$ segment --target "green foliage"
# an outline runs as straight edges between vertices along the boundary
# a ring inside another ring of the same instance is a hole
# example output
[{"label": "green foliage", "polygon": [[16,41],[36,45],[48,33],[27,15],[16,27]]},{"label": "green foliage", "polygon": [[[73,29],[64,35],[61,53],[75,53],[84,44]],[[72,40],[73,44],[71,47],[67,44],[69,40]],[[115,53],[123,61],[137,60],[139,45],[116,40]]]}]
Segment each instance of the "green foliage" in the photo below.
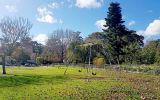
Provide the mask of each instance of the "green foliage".
[{"label": "green foliage", "polygon": [[39,65],[43,64],[44,59],[41,57],[37,57],[36,59],[36,63]]},{"label": "green foliage", "polygon": [[160,60],[159,56],[160,58],[160,40],[152,40],[154,41],[149,41],[144,47],[142,50],[141,55],[142,56],[141,59],[142,59],[141,62],[145,64],[159,64]]},{"label": "green foliage", "polygon": [[94,62],[94,58],[96,58],[98,54],[98,57],[103,56],[104,59],[108,57],[109,59],[107,52],[106,53],[107,49],[104,47],[106,47],[106,43],[105,45],[104,41],[106,37],[105,33],[103,32],[95,32],[90,35],[89,36],[87,39],[86,37],[85,44],[82,45],[86,48],[87,52],[86,54],[89,56],[86,56],[86,61],[88,62],[90,51],[91,48],[91,57],[90,55],[91,62]]},{"label": "green foliage", "polygon": [[69,48],[67,50],[67,58],[66,56],[67,60],[66,58],[67,62],[72,63],[84,63],[85,61],[86,51],[87,53],[86,49],[82,46],[81,47],[81,43],[76,42],[72,42],[69,46]]},{"label": "green foliage", "polygon": [[122,18],[120,4],[118,3],[111,3],[109,9],[108,7],[108,11],[107,18],[105,18],[106,23],[105,27],[107,27],[107,29],[103,29],[107,36],[105,37],[107,37],[107,41],[106,42],[110,45],[111,49],[110,52],[111,50],[113,51],[112,54],[113,56],[118,57],[118,61],[119,59],[119,55],[123,54],[122,53],[122,50],[121,50],[123,47],[122,35],[123,37],[126,33],[125,26],[123,25],[124,21],[122,21]]},{"label": "green foliage", "polygon": [[[127,60],[123,58],[131,59],[127,57],[133,56],[139,50],[142,45],[143,47],[143,41],[144,37],[142,36],[137,35],[135,31],[129,30],[123,25],[124,21],[122,19],[121,8],[119,3],[113,3],[113,1],[108,9],[108,11],[107,18],[105,18],[106,24],[107,25],[103,25],[107,28],[102,30],[106,33],[106,40],[108,48],[108,50],[113,58],[115,62],[120,63],[124,62],[124,60]],[[136,48],[133,47],[136,46]]]},{"label": "green foliage", "polygon": [[11,56],[14,58],[17,64],[23,64],[28,60],[30,60],[30,57],[26,52],[25,53],[23,49],[19,47],[20,48],[16,48],[14,52],[13,52]]},{"label": "green foliage", "polygon": [[109,30],[108,31],[113,28],[113,29],[117,27],[118,28],[122,27],[124,25],[121,25],[125,22],[122,20],[121,8],[119,3],[112,3],[114,2],[110,3],[110,5],[108,9],[108,14],[106,19],[105,17],[106,23],[105,27],[109,27],[107,28],[109,29],[105,30],[106,31]]},{"label": "green foliage", "polygon": [[32,41],[33,51],[33,53],[40,54],[43,52],[43,48],[42,44],[39,43],[35,41]]},{"label": "green foliage", "polygon": [[156,69],[155,68],[155,73],[156,75],[160,75],[160,68]]}]

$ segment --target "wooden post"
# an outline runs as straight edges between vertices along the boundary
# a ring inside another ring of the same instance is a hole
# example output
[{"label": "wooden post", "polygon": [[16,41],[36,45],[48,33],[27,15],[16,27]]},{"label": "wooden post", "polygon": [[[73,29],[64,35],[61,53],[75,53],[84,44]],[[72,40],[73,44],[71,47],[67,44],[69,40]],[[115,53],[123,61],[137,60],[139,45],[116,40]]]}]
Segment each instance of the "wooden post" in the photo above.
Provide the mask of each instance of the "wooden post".
[{"label": "wooden post", "polygon": [[89,68],[87,68],[87,73],[91,65],[91,46],[90,44],[89,55]]}]

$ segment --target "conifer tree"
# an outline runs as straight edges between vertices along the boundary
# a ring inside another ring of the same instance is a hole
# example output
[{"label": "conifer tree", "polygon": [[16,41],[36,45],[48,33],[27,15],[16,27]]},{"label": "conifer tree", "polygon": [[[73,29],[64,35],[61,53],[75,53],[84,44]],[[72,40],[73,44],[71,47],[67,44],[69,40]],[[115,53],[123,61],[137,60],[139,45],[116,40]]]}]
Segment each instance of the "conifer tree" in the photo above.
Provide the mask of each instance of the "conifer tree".
[{"label": "conifer tree", "polygon": [[112,2],[110,5],[110,7],[108,9],[107,17],[105,19],[106,23],[107,24],[103,26],[106,28],[102,30],[106,33],[106,43],[108,46],[109,51],[113,57],[115,62],[118,64],[120,63],[118,62],[123,60],[123,55],[127,54],[124,52],[124,48],[126,48],[126,46],[131,45],[133,43],[137,42],[137,43],[140,47],[142,43],[143,46],[143,37],[136,34],[136,38],[135,35],[135,31],[131,31],[126,28],[124,24],[125,21],[122,20],[121,8],[119,3],[115,2],[116,3]]}]

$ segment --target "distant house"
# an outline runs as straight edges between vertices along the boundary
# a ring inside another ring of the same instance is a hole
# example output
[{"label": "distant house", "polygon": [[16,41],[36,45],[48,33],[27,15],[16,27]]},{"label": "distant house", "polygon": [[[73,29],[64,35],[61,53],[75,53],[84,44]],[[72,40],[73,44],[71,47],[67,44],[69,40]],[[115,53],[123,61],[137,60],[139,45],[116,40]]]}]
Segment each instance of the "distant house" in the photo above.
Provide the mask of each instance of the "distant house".
[{"label": "distant house", "polygon": [[27,60],[25,64],[25,66],[37,66],[37,63],[33,60]]}]

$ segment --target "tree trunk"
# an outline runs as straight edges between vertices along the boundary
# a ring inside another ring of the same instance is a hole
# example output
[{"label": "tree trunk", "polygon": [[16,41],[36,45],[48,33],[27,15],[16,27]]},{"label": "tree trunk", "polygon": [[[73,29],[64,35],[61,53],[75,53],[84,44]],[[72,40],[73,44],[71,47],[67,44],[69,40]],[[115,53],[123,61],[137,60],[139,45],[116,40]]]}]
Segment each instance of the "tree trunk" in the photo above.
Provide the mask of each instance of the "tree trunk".
[{"label": "tree trunk", "polygon": [[103,52],[105,53],[106,59],[108,56],[109,60],[108,58],[110,66],[112,65],[111,60],[111,59],[110,55],[106,52],[105,51],[104,49]]},{"label": "tree trunk", "polygon": [[61,59],[60,57],[61,63],[64,63],[63,59],[64,61],[64,49],[62,45],[61,50]]},{"label": "tree trunk", "polygon": [[3,70],[2,74],[6,74],[5,61],[5,55],[3,55],[2,58],[2,72]]},{"label": "tree trunk", "polygon": [[117,61],[118,67],[120,65],[119,58],[119,54],[117,57]]}]

